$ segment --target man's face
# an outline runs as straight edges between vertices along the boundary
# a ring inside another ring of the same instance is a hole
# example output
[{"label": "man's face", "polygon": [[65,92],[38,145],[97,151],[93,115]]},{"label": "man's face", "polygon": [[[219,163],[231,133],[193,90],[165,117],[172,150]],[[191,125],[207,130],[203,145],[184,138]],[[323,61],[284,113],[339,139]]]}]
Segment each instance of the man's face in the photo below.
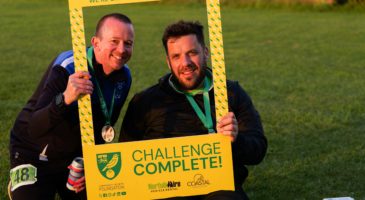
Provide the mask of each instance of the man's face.
[{"label": "man's face", "polygon": [[102,65],[105,74],[109,74],[114,71],[122,68],[125,63],[129,60],[132,54],[133,49],[134,35],[134,30],[132,25],[120,21],[114,18],[108,18],[104,23],[102,27],[100,32],[101,34],[92,38],[92,42],[94,49],[96,61]]},{"label": "man's face", "polygon": [[181,89],[186,90],[192,90],[197,88],[205,77],[206,62],[208,55],[208,49],[200,44],[197,39],[196,35],[191,34],[189,35],[173,38],[168,39],[167,44],[168,53],[167,57],[167,61],[172,73],[174,77],[178,82]]}]

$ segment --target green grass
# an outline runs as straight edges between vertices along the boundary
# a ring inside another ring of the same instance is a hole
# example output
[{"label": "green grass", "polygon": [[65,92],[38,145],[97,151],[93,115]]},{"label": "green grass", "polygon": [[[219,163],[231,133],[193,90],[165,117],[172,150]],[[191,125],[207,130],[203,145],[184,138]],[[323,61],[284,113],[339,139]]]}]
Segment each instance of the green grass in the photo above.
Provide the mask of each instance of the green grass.
[{"label": "green grass", "polygon": [[[365,147],[365,126],[363,122],[365,118],[365,67],[365,14],[361,12],[351,12],[347,10],[332,10],[322,11],[279,9],[265,9],[222,7],[222,14],[226,67],[229,79],[238,80],[249,93],[261,115],[269,145],[267,156],[260,165],[250,167],[250,174],[244,186],[251,199],[321,199],[325,197],[344,196],[351,196],[357,199],[365,199]],[[60,52],[71,48],[67,1],[50,1],[42,0],[30,1],[20,0],[15,3],[11,1],[0,2],[0,22],[2,29],[0,36],[0,79],[2,83],[0,90],[0,176],[0,199],[7,199],[6,190],[9,169],[8,150],[9,132],[18,113],[35,88],[48,64]],[[115,11],[123,12],[129,15],[134,22],[136,31],[136,43],[134,55],[129,64],[133,75],[133,86],[128,100],[136,92],[156,82],[161,75],[168,72],[160,39],[165,25],[180,18],[201,20],[206,24],[205,6],[193,4],[181,6],[172,4],[144,3],[118,6],[108,6],[85,9],[85,22],[88,41],[93,31],[94,22],[105,13]],[[121,119],[116,127],[119,131]],[[119,118],[122,119],[126,106]]]}]

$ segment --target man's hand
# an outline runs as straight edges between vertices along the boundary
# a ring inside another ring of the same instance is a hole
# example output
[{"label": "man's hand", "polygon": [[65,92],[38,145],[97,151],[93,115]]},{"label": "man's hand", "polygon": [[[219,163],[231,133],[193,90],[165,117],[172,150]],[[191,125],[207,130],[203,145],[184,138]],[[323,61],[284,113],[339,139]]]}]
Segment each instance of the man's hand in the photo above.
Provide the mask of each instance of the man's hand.
[{"label": "man's hand", "polygon": [[76,180],[74,185],[73,186],[75,190],[76,193],[80,192],[85,189],[85,176],[82,177]]},{"label": "man's hand", "polygon": [[238,133],[238,127],[236,118],[233,112],[228,112],[224,117],[223,116],[217,124],[217,132],[229,137],[230,137],[232,143],[233,142],[237,139],[236,138]]},{"label": "man's hand", "polygon": [[89,73],[87,72],[75,72],[74,74],[70,75],[68,81],[66,89],[63,94],[64,96],[64,101],[66,105],[69,105],[75,101],[79,98],[79,96],[87,94],[92,94],[93,90],[93,85],[90,79],[91,77]]}]

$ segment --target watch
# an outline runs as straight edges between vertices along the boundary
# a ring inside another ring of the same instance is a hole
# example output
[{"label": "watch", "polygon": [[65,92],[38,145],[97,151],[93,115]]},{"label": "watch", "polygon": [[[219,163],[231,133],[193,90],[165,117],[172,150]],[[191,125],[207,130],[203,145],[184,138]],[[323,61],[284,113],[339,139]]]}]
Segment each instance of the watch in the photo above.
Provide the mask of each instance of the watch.
[{"label": "watch", "polygon": [[65,106],[64,97],[63,93],[60,93],[56,95],[55,99],[55,103],[57,107],[62,108]]}]

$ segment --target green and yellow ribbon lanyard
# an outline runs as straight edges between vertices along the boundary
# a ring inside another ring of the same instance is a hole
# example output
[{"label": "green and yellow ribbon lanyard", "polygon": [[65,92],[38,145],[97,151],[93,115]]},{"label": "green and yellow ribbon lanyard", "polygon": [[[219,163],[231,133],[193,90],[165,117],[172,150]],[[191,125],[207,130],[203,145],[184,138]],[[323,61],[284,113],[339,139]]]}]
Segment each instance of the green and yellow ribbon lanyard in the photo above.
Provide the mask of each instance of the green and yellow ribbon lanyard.
[{"label": "green and yellow ribbon lanyard", "polygon": [[111,105],[110,106],[110,110],[108,110],[102,91],[96,77],[95,70],[93,67],[93,61],[92,63],[93,53],[93,47],[90,47],[87,52],[87,58],[89,66],[94,78],[96,87],[97,88],[97,92],[101,106],[102,111],[106,121],[105,125],[102,130],[102,134],[103,138],[106,142],[111,142],[112,139],[113,141],[114,135],[115,135],[114,130],[111,125],[111,119],[112,113],[114,106],[114,101],[116,89],[114,88]]},{"label": "green and yellow ribbon lanyard", "polygon": [[[183,91],[179,91],[172,83],[173,88],[177,91],[184,94],[194,110],[203,124],[208,130],[209,133],[215,133],[215,131],[213,127],[210,105],[209,90],[211,86],[211,82],[207,76],[206,76],[204,80],[204,88],[202,89],[198,89],[187,92]],[[197,94],[202,93],[203,91],[203,99],[204,103],[205,115],[198,105],[193,97]]]}]

